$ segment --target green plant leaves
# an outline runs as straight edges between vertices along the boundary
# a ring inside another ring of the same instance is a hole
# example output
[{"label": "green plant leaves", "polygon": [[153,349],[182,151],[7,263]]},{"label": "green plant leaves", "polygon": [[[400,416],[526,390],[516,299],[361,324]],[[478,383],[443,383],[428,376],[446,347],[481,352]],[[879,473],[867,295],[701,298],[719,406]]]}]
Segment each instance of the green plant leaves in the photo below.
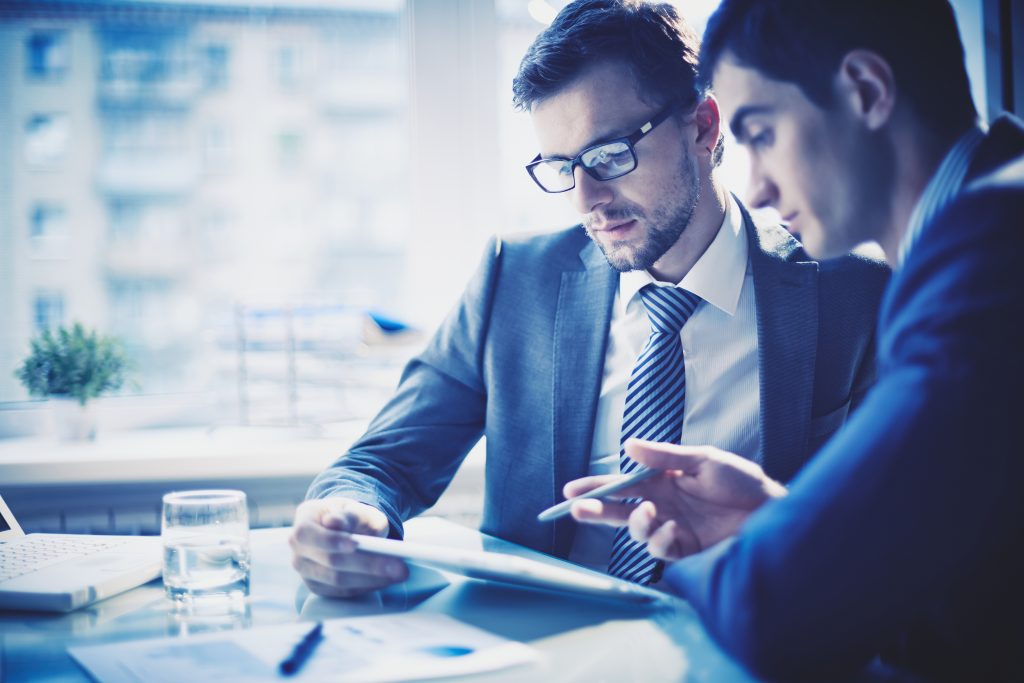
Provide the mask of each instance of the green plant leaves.
[{"label": "green plant leaves", "polygon": [[14,374],[33,396],[61,396],[75,398],[83,405],[90,399],[120,388],[125,380],[127,362],[119,342],[114,338],[101,336],[95,331],[88,331],[78,322],[70,328],[60,327],[54,332],[48,330],[31,340],[31,352]]}]

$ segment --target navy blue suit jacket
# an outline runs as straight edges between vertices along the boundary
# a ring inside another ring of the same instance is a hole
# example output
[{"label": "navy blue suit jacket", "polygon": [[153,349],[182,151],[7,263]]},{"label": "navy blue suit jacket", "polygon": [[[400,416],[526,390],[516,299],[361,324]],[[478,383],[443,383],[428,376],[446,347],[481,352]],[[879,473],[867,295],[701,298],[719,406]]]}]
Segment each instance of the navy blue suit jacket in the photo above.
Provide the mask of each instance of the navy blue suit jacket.
[{"label": "navy blue suit jacket", "polygon": [[[482,435],[486,436],[486,476],[482,531],[564,558],[570,551],[577,523],[567,518],[553,524],[536,521],[537,512],[562,500],[562,485],[587,473],[612,309],[619,275],[579,227],[550,234],[493,241],[461,300],[421,355],[409,362],[396,393],[349,452],[314,480],[308,497],[345,496],[379,507],[389,518],[394,536],[402,535],[402,522],[431,506],[444,491],[459,464]],[[778,226],[757,226],[743,210],[756,306],[761,400],[761,460],[768,473],[786,481],[844,421],[851,407],[862,398],[874,377],[873,327],[889,271],[879,260],[855,255],[820,264],[809,259],[795,240]]]},{"label": "navy blue suit jacket", "polygon": [[[735,538],[670,566],[667,580],[697,608],[713,637],[756,673],[774,678],[816,680],[857,669],[877,654],[935,679],[962,681],[1024,681],[1024,454],[1022,421],[1024,372],[1024,131],[1016,119],[997,120],[975,157],[965,190],[923,230],[885,296],[879,324],[879,378],[856,414],[793,481],[788,497],[762,507]],[[992,175],[993,165],[1017,159]]]}]

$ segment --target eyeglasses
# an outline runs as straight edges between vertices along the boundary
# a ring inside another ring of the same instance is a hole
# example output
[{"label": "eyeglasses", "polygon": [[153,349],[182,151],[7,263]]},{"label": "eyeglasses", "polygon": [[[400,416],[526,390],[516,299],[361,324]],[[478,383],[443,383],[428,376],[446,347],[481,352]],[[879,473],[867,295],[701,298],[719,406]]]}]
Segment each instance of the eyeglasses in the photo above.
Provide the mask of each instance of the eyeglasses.
[{"label": "eyeglasses", "polygon": [[677,107],[674,103],[663,109],[631,135],[600,143],[584,150],[572,159],[561,157],[542,158],[539,154],[525,167],[528,173],[542,190],[549,193],[560,193],[573,189],[575,185],[574,169],[578,164],[585,172],[596,180],[603,181],[614,179],[625,175],[636,169],[638,163],[634,147],[637,142],[672,114]]}]

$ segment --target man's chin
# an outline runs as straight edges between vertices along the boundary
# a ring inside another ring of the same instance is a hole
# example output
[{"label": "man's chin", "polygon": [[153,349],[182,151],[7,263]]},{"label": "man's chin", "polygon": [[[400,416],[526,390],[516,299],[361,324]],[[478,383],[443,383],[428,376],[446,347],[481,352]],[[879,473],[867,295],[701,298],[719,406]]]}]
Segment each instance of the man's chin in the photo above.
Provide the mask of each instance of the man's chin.
[{"label": "man's chin", "polygon": [[820,230],[805,230],[798,234],[794,235],[801,243],[806,253],[816,260],[824,260],[842,256],[850,252],[857,244],[848,244],[843,240],[831,239]]},{"label": "man's chin", "polygon": [[617,271],[622,272],[647,269],[647,265],[642,264],[637,249],[622,243],[617,243],[607,244],[596,239],[595,241],[611,267]]}]

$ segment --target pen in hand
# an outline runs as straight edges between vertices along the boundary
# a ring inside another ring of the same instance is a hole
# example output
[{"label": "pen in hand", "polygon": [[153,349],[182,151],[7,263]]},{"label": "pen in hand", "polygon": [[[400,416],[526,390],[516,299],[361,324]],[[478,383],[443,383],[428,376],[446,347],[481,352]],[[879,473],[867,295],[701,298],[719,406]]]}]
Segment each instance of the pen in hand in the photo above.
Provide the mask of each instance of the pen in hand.
[{"label": "pen in hand", "polygon": [[641,467],[628,475],[623,479],[601,486],[588,492],[562,502],[539,513],[537,517],[538,521],[548,521],[556,519],[570,513],[572,503],[577,500],[605,497],[661,473],[661,470]]},{"label": "pen in hand", "polygon": [[286,676],[291,676],[298,672],[307,661],[315,649],[323,639],[322,630],[323,625],[322,622],[317,622],[314,627],[310,630],[294,648],[288,657],[280,663],[279,668],[280,673]]}]

